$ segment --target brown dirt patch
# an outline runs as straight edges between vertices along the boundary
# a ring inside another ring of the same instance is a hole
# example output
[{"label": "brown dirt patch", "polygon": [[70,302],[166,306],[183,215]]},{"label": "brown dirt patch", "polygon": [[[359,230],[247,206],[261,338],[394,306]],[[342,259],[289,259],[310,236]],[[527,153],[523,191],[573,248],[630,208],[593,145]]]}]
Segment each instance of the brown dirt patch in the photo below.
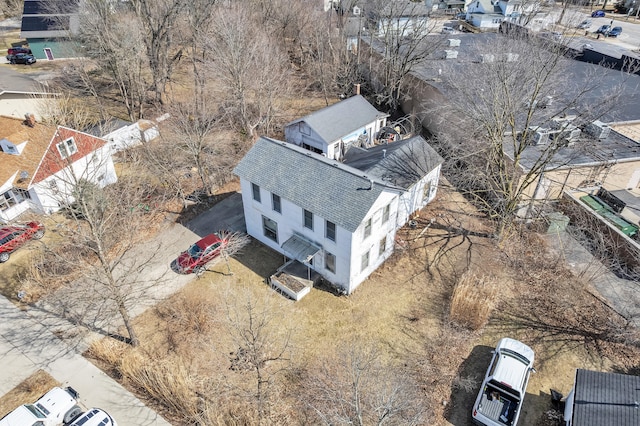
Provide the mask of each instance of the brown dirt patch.
[{"label": "brown dirt patch", "polygon": [[42,370],[38,370],[29,377],[16,386],[16,387],[0,398],[0,419],[19,406],[26,403],[31,403],[35,401],[52,388],[61,385],[52,376]]}]

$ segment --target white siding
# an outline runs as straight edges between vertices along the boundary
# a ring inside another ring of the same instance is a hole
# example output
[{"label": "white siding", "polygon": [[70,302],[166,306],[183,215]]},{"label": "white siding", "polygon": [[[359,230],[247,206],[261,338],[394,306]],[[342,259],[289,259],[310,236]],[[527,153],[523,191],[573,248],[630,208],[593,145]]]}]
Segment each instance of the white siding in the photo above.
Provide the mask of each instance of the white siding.
[{"label": "white siding", "polygon": [[[371,236],[363,240],[364,223],[353,234],[336,225],[336,242],[325,238],[325,218],[313,214],[313,230],[304,227],[304,216],[303,209],[287,200],[281,198],[281,214],[272,209],[271,193],[260,188],[260,202],[254,201],[251,182],[241,178],[241,187],[247,232],[253,237],[282,254],[281,245],[296,232],[323,249],[314,257],[312,268],[332,283],[350,293],[374,271],[392,253],[396,227],[396,216],[398,209],[398,198],[396,193],[390,191],[383,193],[370,209],[367,219],[372,218]],[[278,224],[278,239],[277,243],[264,235],[262,223],[263,215],[274,221]],[[336,257],[336,272],[332,273],[325,268],[324,259],[325,250]],[[361,272],[361,256],[367,250],[371,250],[369,267]],[[389,220],[382,224],[383,206],[390,205]],[[379,250],[382,236],[387,236],[387,249],[381,256]]]},{"label": "white siding", "polygon": [[[33,186],[33,191],[36,196],[32,198],[33,208],[37,211],[44,214],[49,214],[59,210],[62,204],[73,202],[72,194],[75,183],[82,179],[92,182],[101,187],[117,182],[117,177],[113,162],[110,153],[110,148],[107,144],[104,147],[76,161],[71,165],[38,183]],[[53,186],[52,181],[55,181],[55,190]]]},{"label": "white siding", "polygon": [[[396,229],[395,223],[395,219],[398,209],[398,198],[397,194],[389,191],[383,193],[373,205],[365,218],[353,235],[353,239],[352,248],[350,256],[350,268],[352,272],[350,278],[350,285],[347,291],[350,294],[373,272],[387,259],[392,252]],[[379,251],[380,242],[383,236],[387,236],[387,249],[381,257]],[[383,225],[382,220],[383,209],[385,205],[390,205],[389,219]],[[369,260],[369,265],[366,269],[362,270],[362,256],[368,251],[370,251]],[[370,218],[372,219],[371,234],[365,238],[365,225]]]},{"label": "white siding", "polygon": [[[335,159],[337,155],[337,145],[341,140],[347,145],[355,142],[359,136],[366,133],[368,137],[368,142],[372,143],[376,133],[386,125],[386,118],[382,119],[378,119],[359,128],[350,133],[332,141],[325,141],[316,133],[303,122],[295,123],[285,128],[285,141],[300,146],[306,144],[320,150],[327,155],[328,158]],[[305,130],[301,131],[301,125]],[[302,132],[310,133],[308,135]]]},{"label": "white siding", "polygon": [[[438,166],[414,185],[405,193],[400,198],[400,203],[397,218],[397,227],[402,227],[409,219],[412,214],[426,206],[436,195],[439,179],[441,166],[439,164]],[[424,197],[425,191],[430,188],[432,188],[429,199]]]}]

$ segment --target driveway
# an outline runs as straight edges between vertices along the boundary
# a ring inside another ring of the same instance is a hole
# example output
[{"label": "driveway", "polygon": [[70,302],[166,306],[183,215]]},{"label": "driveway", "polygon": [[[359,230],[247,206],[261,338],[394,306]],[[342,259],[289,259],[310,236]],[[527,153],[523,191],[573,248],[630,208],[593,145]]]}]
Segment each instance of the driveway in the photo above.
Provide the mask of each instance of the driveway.
[{"label": "driveway", "polygon": [[39,369],[43,369],[65,386],[70,385],[79,392],[81,405],[88,409],[92,407],[104,408],[122,426],[151,425],[171,425],[166,420],[145,405],[133,395],[84,358],[26,312],[19,309],[4,297],[0,296],[0,317],[4,319],[0,324],[0,356],[2,360],[2,367],[0,371],[0,394],[4,394],[12,389],[23,380]]},{"label": "driveway", "polygon": [[[96,297],[85,298],[79,297],[77,291],[63,289],[22,311],[4,297],[0,297],[0,317],[4,319],[0,324],[0,355],[2,362],[0,373],[0,394],[6,393],[38,369],[42,368],[63,384],[71,386],[80,392],[82,404],[88,408],[99,407],[112,414],[120,426],[165,425],[170,424],[80,355],[90,343],[108,333],[117,332],[122,321],[105,320],[104,309],[109,308],[105,303],[96,303]],[[152,239],[136,249],[129,256],[131,264],[125,266],[126,271],[140,267],[141,274],[132,277],[132,289],[128,302],[131,315],[137,316],[160,300],[170,296],[193,279],[195,275],[179,275],[170,270],[170,262],[183,250],[206,234],[222,229],[244,231],[244,219],[240,194],[234,194],[192,220],[186,226],[171,224]],[[67,287],[72,289],[85,288],[87,292],[101,291],[88,280],[80,280]],[[89,327],[79,326],[79,322]]]}]

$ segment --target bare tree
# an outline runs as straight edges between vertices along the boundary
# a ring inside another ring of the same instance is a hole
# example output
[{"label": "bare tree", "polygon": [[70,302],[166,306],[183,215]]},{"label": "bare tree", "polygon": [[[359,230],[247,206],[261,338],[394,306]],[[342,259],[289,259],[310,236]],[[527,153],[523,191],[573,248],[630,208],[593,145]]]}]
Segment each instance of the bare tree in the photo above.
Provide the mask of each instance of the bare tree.
[{"label": "bare tree", "polygon": [[[203,189],[208,196],[213,191],[210,167],[216,162],[215,156],[216,152],[215,137],[220,125],[216,111],[211,104],[211,100],[201,98],[194,102],[174,102],[169,108],[171,117],[168,121],[171,125],[167,137],[183,151],[191,164],[195,167]],[[201,94],[198,96],[205,96],[200,89],[195,89]],[[172,161],[171,157],[167,159],[170,165]],[[208,100],[210,104],[205,104]]]},{"label": "bare tree", "polygon": [[291,357],[293,328],[283,323],[279,307],[285,301],[273,293],[269,293],[261,299],[257,299],[246,290],[229,294],[226,301],[226,312],[229,330],[234,342],[235,349],[232,354],[231,369],[240,372],[246,372],[251,375],[252,398],[257,405],[259,422],[265,420],[269,413],[273,381],[276,376],[286,370],[289,366]]},{"label": "bare tree", "polygon": [[414,375],[405,368],[383,359],[383,355],[377,347],[359,342],[352,342],[347,349],[330,358],[326,358],[318,369],[311,372],[303,393],[305,402],[310,406],[314,417],[313,421],[328,425],[415,425],[428,423],[429,415],[418,385],[413,378]]},{"label": "bare tree", "polygon": [[254,25],[255,15],[243,4],[234,4],[216,12],[213,19],[216,23],[206,48],[210,51],[209,76],[215,76],[219,82],[217,89],[218,97],[222,102],[221,110],[231,123],[238,126],[238,130],[253,138],[259,125],[268,132],[278,106],[278,100],[287,93],[288,59],[271,36],[258,25]]},{"label": "bare tree", "polygon": [[174,39],[178,28],[179,19],[187,3],[185,0],[132,0],[131,5],[135,14],[140,22],[143,30],[142,45],[146,46],[146,50],[149,67],[151,71],[152,81],[151,89],[154,93],[154,99],[156,103],[163,103],[166,87],[171,79],[175,65],[182,55],[182,49],[174,44]]},{"label": "bare tree", "polygon": [[368,51],[369,59],[369,76],[379,104],[387,105],[392,111],[397,111],[405,94],[405,84],[410,73],[422,65],[438,51],[443,42],[443,38],[429,37],[433,32],[436,23],[425,16],[426,5],[419,3],[414,3],[407,1],[396,1],[392,2],[373,0],[367,3],[365,11],[368,18],[368,37],[363,38],[369,45]]},{"label": "bare tree", "polygon": [[[80,27],[78,38],[86,53],[94,61],[86,63],[83,61],[73,64],[69,67],[70,74],[64,78],[70,87],[78,87],[98,101],[100,105],[107,103],[112,89],[117,92],[130,120],[142,118],[146,89],[149,84],[147,80],[148,68],[146,57],[139,50],[144,41],[141,26],[136,16],[123,6],[100,0],[88,0],[81,3],[80,14]],[[103,119],[108,114],[103,113]]]},{"label": "bare tree", "polygon": [[[154,191],[150,182],[132,174],[104,187],[115,175],[108,165],[109,147],[105,145],[83,159],[77,159],[73,164],[67,159],[54,158],[55,152],[43,162],[44,166],[62,170],[55,172],[55,185],[50,185],[52,198],[65,208],[67,215],[56,228],[63,242],[62,246],[54,246],[50,248],[58,263],[67,265],[57,269],[65,271],[73,269],[79,278],[47,300],[72,319],[93,329],[117,336],[117,326],[112,319],[119,317],[127,331],[126,340],[135,347],[139,342],[133,321],[132,309],[140,304],[141,297],[149,288],[162,282],[162,276],[167,267],[159,268],[161,275],[157,277],[149,268],[158,253],[158,247],[149,244],[141,245],[149,228],[150,218],[153,214],[154,205],[151,201]],[[45,284],[50,277],[45,274],[56,272],[45,269],[33,278]],[[69,139],[61,139],[53,142],[66,144]],[[76,139],[73,143],[80,144],[88,143]]]},{"label": "bare tree", "polygon": [[208,76],[205,65],[208,57],[210,53],[206,47],[206,38],[215,22],[212,15],[219,2],[215,0],[194,0],[186,5],[185,15],[187,34],[185,38],[188,44],[188,49],[194,77],[194,96],[193,103],[198,116],[205,113],[206,103],[208,96],[207,84]]},{"label": "bare tree", "polygon": [[[618,100],[627,77],[622,73],[616,84],[606,89],[606,96],[593,96],[603,90],[602,68],[594,65],[585,67],[586,76],[571,80],[569,70],[572,65],[566,48],[562,44],[538,42],[515,36],[496,36],[491,42],[484,41],[477,51],[487,53],[476,62],[459,62],[444,69],[445,93],[453,108],[453,112],[445,107],[440,108],[442,123],[437,125],[441,151],[449,160],[446,171],[451,180],[477,202],[497,223],[497,234],[501,237],[505,236],[514,220],[522,213],[522,204],[533,190],[543,172],[563,166],[580,152],[580,143],[571,149],[564,149],[578,138],[589,138],[580,133],[580,127],[602,117]],[[561,150],[565,155],[557,156]]]},{"label": "bare tree", "polygon": [[250,238],[247,234],[235,231],[222,230],[217,232],[220,238],[226,242],[222,247],[221,252],[221,256],[224,260],[227,266],[228,274],[231,274],[230,258],[241,253],[245,246],[251,242]]}]

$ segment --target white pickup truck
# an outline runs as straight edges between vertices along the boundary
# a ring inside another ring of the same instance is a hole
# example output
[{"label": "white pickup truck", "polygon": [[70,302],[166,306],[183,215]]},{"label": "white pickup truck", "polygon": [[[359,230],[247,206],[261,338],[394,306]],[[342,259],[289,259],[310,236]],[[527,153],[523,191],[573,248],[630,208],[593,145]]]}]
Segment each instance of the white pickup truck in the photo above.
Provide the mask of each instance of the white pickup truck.
[{"label": "white pickup truck", "polygon": [[54,387],[33,404],[25,404],[20,406],[8,414],[0,420],[0,426],[57,426],[70,423],[82,413],[82,409],[77,405],[78,393],[73,389],[69,387],[63,389],[58,387]]},{"label": "white pickup truck", "polygon": [[510,338],[502,338],[493,352],[493,356],[472,410],[472,419],[474,423],[489,426],[516,426],[519,417],[530,374],[533,370],[534,354],[532,349],[523,343]]}]

